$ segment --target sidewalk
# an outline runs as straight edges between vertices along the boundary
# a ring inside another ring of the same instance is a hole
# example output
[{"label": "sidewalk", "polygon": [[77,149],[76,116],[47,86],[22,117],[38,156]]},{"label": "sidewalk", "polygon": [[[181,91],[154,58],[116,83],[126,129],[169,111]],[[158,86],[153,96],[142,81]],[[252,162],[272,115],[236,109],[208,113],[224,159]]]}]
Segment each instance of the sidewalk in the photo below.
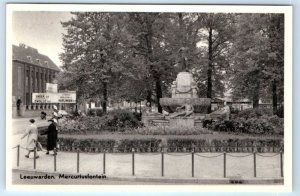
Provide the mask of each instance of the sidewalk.
[{"label": "sidewalk", "polygon": [[[194,156],[194,172],[195,176],[192,179],[191,160],[191,155],[184,153],[173,153],[169,154],[165,153],[164,158],[164,176],[161,175],[161,153],[135,153],[135,174],[134,178],[153,179],[161,179],[163,183],[165,179],[189,180],[187,179],[210,180],[212,183],[221,180],[233,178],[236,179],[249,179],[253,181],[268,179],[282,181],[280,174],[280,162],[279,155],[271,157],[263,157],[257,156],[257,178],[253,178],[253,156],[239,157],[233,157],[227,156],[226,165],[226,178],[223,178],[223,156],[213,157],[221,153],[200,153],[206,157]],[[20,149],[20,164],[17,168],[17,148],[11,150],[13,157],[13,168],[18,170],[35,171],[50,173],[62,173],[77,174],[77,153],[67,152],[58,152],[56,165],[58,170],[54,172],[54,156],[46,155],[45,152],[39,152],[40,158],[36,160],[36,170],[33,169],[34,161],[32,153],[29,159],[24,157],[26,150]],[[126,179],[133,178],[132,173],[132,153],[106,153],[105,170],[105,175],[109,178]],[[103,174],[103,153],[80,153],[79,158],[79,174]],[[235,153],[234,156],[244,156],[248,153]],[[264,155],[270,156],[274,154],[265,153]]]},{"label": "sidewalk", "polygon": [[28,125],[30,125],[29,119],[34,119],[37,126],[38,127],[48,126],[51,123],[47,121],[49,120],[41,120],[41,118],[40,117],[37,117],[33,118],[13,118],[12,121],[12,127],[11,125],[12,130],[12,134],[18,134],[23,133]]}]

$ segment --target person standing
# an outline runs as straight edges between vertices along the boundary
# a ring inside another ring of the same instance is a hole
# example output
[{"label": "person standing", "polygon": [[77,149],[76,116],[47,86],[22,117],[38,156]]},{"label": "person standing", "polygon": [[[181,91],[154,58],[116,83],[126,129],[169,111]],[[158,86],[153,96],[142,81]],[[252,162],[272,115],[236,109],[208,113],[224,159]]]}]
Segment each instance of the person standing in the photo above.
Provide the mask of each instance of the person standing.
[{"label": "person standing", "polygon": [[49,155],[49,151],[53,151],[53,154],[57,154],[56,153],[55,149],[56,151],[57,139],[57,127],[56,129],[57,124],[57,120],[54,118],[50,120],[48,120],[52,122],[48,127],[47,131],[41,134],[42,135],[47,135],[47,150],[46,154]]},{"label": "person standing", "polygon": [[[30,153],[35,151],[33,150],[35,149],[38,136],[38,131],[37,126],[33,123],[35,123],[35,120],[33,119],[31,119],[29,120],[31,124],[28,126],[25,132],[21,138],[22,139],[26,137],[27,135],[27,139],[26,148],[28,150],[28,154],[24,156],[27,158],[29,158]],[[38,154],[37,153],[35,158],[39,158]]]},{"label": "person standing", "polygon": [[21,106],[22,102],[19,96],[18,99],[16,103],[17,109],[17,115],[20,116],[21,116]]}]

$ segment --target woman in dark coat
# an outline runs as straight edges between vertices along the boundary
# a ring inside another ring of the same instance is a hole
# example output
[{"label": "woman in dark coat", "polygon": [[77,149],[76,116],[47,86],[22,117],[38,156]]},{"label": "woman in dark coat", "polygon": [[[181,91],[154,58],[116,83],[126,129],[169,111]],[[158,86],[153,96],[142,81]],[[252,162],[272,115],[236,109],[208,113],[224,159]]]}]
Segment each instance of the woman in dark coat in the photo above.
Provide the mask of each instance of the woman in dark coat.
[{"label": "woman in dark coat", "polygon": [[52,122],[48,127],[47,131],[42,134],[42,135],[46,135],[47,133],[47,153],[45,154],[49,154],[49,151],[53,151],[53,154],[56,154],[56,151],[53,150],[56,148],[57,142],[57,131],[56,127],[57,121],[56,119],[50,119],[52,120],[48,120]]}]

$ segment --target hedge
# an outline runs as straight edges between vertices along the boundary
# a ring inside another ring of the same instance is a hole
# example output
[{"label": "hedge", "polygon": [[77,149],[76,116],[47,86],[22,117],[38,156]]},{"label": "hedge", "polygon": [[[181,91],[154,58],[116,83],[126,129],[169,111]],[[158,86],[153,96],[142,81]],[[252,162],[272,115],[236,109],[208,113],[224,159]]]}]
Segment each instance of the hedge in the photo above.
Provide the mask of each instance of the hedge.
[{"label": "hedge", "polygon": [[[197,152],[255,152],[253,151],[262,152],[276,152],[283,151],[283,141],[279,139],[267,139],[263,140],[257,139],[235,139],[221,140],[213,139],[215,140],[195,139],[157,139],[153,138],[147,139],[126,139],[122,140],[106,139],[85,139],[63,138],[59,138],[60,149],[58,150],[65,151],[75,151],[79,149],[84,152],[132,152],[132,148],[137,152],[160,152],[162,149],[167,152],[190,152],[194,150]],[[39,136],[39,140],[44,147],[46,144],[46,136]]]}]

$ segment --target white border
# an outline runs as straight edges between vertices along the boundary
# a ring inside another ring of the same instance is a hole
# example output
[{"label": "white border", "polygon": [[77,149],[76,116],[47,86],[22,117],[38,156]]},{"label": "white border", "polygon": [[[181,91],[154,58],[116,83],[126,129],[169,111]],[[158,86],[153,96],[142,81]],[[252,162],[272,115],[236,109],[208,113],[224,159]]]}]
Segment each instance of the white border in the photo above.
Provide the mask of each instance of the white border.
[{"label": "white border", "polygon": [[[89,4],[7,4],[6,9],[6,70],[6,160],[6,186],[7,190],[46,191],[110,191],[141,191],[162,192],[174,191],[195,192],[199,191],[212,192],[292,192],[292,6],[251,6],[245,5],[241,6],[221,5],[213,6],[215,5],[127,5]],[[284,132],[285,130],[284,143],[285,152],[284,161],[284,185],[177,185],[172,187],[164,185],[155,185],[155,190],[153,185],[132,186],[124,185],[70,185],[66,186],[54,185],[12,185],[12,168],[10,151],[11,145],[11,128],[12,118],[11,120],[12,113],[11,109],[12,101],[12,40],[11,34],[12,24],[12,11],[92,11],[115,12],[192,12],[249,13],[281,13],[285,14],[285,35],[284,42],[285,46],[284,51],[285,55],[284,60],[284,75],[285,79],[284,88]]]}]

